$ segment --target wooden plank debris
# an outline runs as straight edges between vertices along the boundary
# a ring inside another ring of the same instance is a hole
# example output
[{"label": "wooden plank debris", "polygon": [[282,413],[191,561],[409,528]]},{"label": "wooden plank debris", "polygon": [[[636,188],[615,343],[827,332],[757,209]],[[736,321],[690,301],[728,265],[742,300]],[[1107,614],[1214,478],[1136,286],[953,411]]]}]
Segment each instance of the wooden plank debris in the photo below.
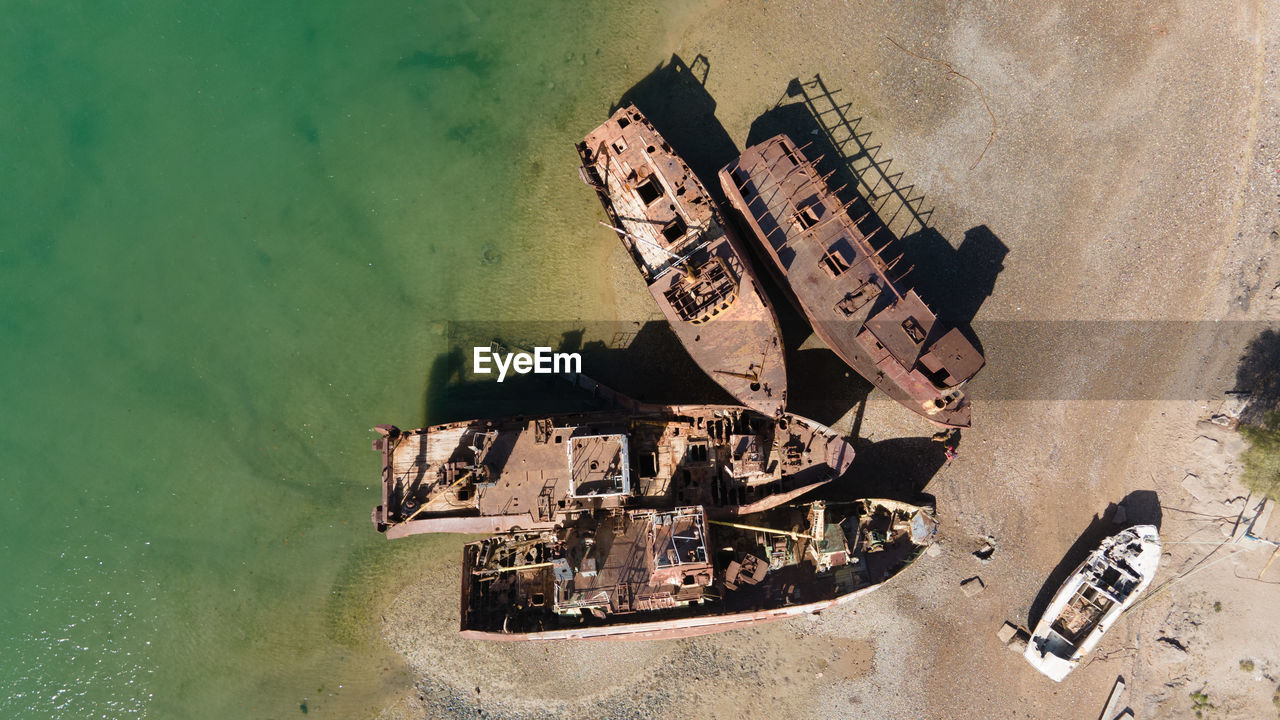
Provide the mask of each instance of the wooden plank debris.
[{"label": "wooden plank debris", "polygon": [[1125,683],[1122,676],[1118,676],[1112,690],[1107,702],[1098,720],[1111,720],[1116,717],[1115,713],[1125,689]]}]

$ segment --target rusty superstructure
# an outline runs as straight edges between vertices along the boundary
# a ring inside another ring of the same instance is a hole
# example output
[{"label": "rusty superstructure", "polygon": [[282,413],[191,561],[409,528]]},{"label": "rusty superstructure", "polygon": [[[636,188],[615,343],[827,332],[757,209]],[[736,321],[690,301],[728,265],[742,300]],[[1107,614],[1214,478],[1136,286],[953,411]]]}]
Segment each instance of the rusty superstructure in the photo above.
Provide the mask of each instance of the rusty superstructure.
[{"label": "rusty superstructure", "polygon": [[752,270],[744,246],[728,227],[710,195],[691,169],[633,104],[621,108],[577,145],[583,181],[595,189],[609,219],[609,225],[628,250],[660,310],[691,357],[714,380],[740,402],[767,415],[779,415],[785,407],[786,379],[782,339],[777,317]]},{"label": "rusty superstructure", "polygon": [[392,538],[431,532],[481,533],[549,529],[601,511],[703,505],[715,516],[735,516],[775,507],[842,475],[852,462],[854,450],[839,434],[820,424],[795,415],[768,416],[742,406],[680,405],[507,419],[462,421],[409,431],[383,425],[373,447],[382,454],[382,502],[372,513],[375,526]]},{"label": "rusty superstructure", "polygon": [[874,230],[868,235],[859,228],[866,216],[855,220],[847,211],[852,203],[843,202],[814,165],[786,135],[779,135],[750,148],[720,172],[720,182],[729,200],[761,242],[780,281],[809,320],[816,334],[843,360],[867,380],[910,409],[939,424],[966,428],[970,422],[970,407],[961,387],[985,364],[982,354],[957,327],[947,328],[914,292],[889,276],[896,263],[880,256],[888,243],[878,249],[873,243]]},{"label": "rusty superstructure", "polygon": [[581,515],[555,529],[497,535],[464,546],[461,598],[461,634],[487,640],[646,639],[699,635],[819,611],[861,597],[906,567],[931,541],[937,525],[929,509],[887,500],[863,500],[831,507],[822,502],[788,505],[732,521],[714,520],[702,506],[679,506],[668,509],[609,509]]}]

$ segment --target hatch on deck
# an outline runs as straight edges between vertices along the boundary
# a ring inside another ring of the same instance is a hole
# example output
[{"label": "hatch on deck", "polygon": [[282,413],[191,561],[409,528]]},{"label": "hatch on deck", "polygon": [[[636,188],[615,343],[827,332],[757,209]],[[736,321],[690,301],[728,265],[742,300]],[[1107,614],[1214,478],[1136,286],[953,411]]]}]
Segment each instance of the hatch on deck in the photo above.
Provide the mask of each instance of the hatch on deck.
[{"label": "hatch on deck", "polygon": [[630,479],[627,436],[620,434],[575,437],[571,438],[567,450],[570,472],[569,494],[573,497],[599,497],[630,494]]},{"label": "hatch on deck", "polygon": [[935,323],[936,317],[912,289],[896,301],[866,321],[865,326],[899,363],[909,370],[914,367],[927,338]]}]

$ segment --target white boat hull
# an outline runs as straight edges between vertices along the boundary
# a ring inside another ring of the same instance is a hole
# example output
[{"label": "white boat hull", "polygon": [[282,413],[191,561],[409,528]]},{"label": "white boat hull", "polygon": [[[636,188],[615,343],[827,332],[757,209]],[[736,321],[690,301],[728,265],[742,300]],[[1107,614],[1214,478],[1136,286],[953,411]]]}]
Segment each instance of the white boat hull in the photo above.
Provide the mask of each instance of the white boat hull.
[{"label": "white boat hull", "polygon": [[1125,610],[1132,606],[1149,585],[1156,572],[1161,552],[1160,540],[1155,526],[1139,525],[1128,529],[1108,539],[1083,562],[1055,595],[1043,614],[1024,652],[1024,656],[1033,667],[1057,682],[1062,681],[1097,644]]}]

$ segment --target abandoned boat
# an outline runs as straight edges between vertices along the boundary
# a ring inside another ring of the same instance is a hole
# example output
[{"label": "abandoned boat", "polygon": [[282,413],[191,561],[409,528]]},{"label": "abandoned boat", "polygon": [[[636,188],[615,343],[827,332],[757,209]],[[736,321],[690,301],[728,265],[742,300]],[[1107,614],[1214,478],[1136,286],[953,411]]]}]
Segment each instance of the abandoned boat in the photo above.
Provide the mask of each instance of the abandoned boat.
[{"label": "abandoned boat", "polygon": [[666,509],[610,509],[581,514],[559,529],[493,536],[464,546],[461,598],[461,633],[470,638],[494,640],[603,639],[659,639],[706,634],[827,609],[866,594],[909,565],[931,541],[937,525],[929,509],[888,500],[863,500],[838,506],[847,509],[843,517],[822,502],[784,506],[733,521],[711,519],[701,506]]},{"label": "abandoned boat", "polygon": [[1097,644],[1102,636],[1149,585],[1157,569],[1161,553],[1160,539],[1154,526],[1140,524],[1105,540],[1099,548],[1091,553],[1055,595],[1045,611],[1024,651],[1024,657],[1038,670],[1055,681],[1061,682]]},{"label": "abandoned boat", "polygon": [[958,328],[947,329],[912,289],[903,289],[888,275],[897,260],[886,262],[868,235],[858,227],[866,216],[855,221],[825,179],[788,137],[782,134],[745,150],[741,157],[720,171],[720,181],[729,200],[758,237],[779,280],[808,319],[817,335],[843,360],[867,380],[910,409],[939,424],[958,428],[970,425],[970,406],[961,388],[985,363],[981,354]]},{"label": "abandoned boat", "polygon": [[620,508],[704,505],[716,516],[742,515],[776,506],[843,475],[853,460],[854,450],[839,434],[818,423],[789,413],[775,418],[740,406],[682,405],[535,417],[455,422],[407,432],[390,425],[379,426],[373,447],[382,454],[382,498],[372,517],[376,527],[390,538],[433,532],[488,533],[552,528],[577,515]]},{"label": "abandoned boat", "polygon": [[767,415],[779,415],[785,406],[787,384],[781,335],[777,317],[751,268],[745,248],[726,223],[702,183],[634,104],[621,108],[577,145],[582,180],[595,189],[613,229],[631,255],[658,306],[687,352],[704,371],[739,402]]}]

